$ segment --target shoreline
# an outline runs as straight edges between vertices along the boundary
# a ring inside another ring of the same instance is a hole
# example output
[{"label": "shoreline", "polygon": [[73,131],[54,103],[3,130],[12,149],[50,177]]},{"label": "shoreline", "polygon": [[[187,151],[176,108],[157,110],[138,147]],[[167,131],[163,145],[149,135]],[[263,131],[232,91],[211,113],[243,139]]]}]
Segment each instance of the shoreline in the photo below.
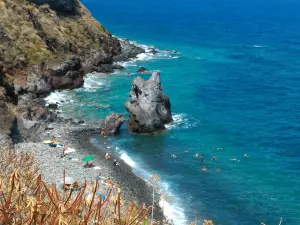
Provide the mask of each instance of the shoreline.
[{"label": "shoreline", "polygon": [[[86,123],[82,124],[77,124],[67,120],[63,120],[60,122],[55,122],[51,124],[52,130],[41,134],[40,137],[43,140],[51,139],[52,136],[55,136],[59,142],[65,143],[70,147],[75,149],[76,151],[69,154],[65,157],[61,159],[61,148],[53,148],[42,143],[24,142],[15,144],[16,151],[23,151],[33,153],[40,168],[40,172],[44,180],[49,184],[53,183],[60,187],[62,184],[64,168],[66,171],[66,175],[78,180],[81,185],[85,180],[94,182],[99,175],[107,178],[111,178],[113,182],[117,184],[121,189],[122,196],[126,203],[133,200],[139,204],[144,203],[148,207],[152,205],[152,188],[148,185],[146,181],[134,174],[131,167],[121,159],[119,155],[113,154],[111,160],[105,160],[105,150],[95,147],[90,141],[94,135],[100,135],[101,122],[95,125]],[[159,205],[159,201],[156,194],[156,197],[154,207],[154,219],[162,221],[165,218]],[[84,168],[84,163],[80,160],[87,155],[94,155],[93,165],[94,163],[95,168]],[[120,166],[113,166],[113,159],[115,159],[119,162]],[[103,185],[103,193],[106,193],[107,187]],[[102,169],[95,170],[96,166]],[[67,159],[72,156],[72,160]],[[73,159],[77,159],[77,161],[73,161]]]}]

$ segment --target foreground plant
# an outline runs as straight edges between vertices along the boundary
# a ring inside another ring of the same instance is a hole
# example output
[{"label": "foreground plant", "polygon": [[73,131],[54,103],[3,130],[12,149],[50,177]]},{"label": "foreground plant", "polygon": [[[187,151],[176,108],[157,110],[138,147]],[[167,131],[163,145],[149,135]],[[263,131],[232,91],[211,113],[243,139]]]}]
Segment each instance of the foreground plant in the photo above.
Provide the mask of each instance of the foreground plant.
[{"label": "foreground plant", "polygon": [[33,156],[25,153],[17,153],[11,150],[0,152],[0,166],[1,172],[0,179],[0,224],[28,225],[33,224],[67,225],[71,224],[82,225],[94,224],[101,225],[130,225],[147,224],[147,215],[149,214],[150,208],[145,207],[145,205],[138,206],[133,202],[129,203],[125,208],[121,195],[121,189],[111,186],[108,190],[104,199],[99,189],[98,181],[91,183],[86,182],[76,191],[72,188],[68,193],[64,190],[57,189],[55,185],[47,185],[42,179],[41,175],[38,174],[38,169],[35,165]]}]

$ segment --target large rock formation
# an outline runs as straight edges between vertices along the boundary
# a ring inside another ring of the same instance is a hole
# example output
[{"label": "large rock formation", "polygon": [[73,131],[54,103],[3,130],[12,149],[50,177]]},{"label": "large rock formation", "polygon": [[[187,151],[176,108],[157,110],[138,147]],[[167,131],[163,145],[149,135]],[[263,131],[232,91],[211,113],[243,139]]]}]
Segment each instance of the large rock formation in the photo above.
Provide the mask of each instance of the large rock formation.
[{"label": "large rock formation", "polygon": [[162,93],[162,88],[160,80],[160,72],[154,72],[149,80],[145,81],[140,77],[135,78],[133,81],[131,90],[130,95],[130,100],[125,103],[125,107],[129,114],[130,118],[128,123],[128,127],[131,132],[138,133],[153,133],[165,130],[165,124],[172,122],[171,109],[171,105],[168,96]]},{"label": "large rock formation", "polygon": [[111,115],[107,116],[104,122],[104,126],[102,129],[101,134],[104,136],[114,135],[118,133],[122,125],[125,121],[125,120],[124,116],[119,114],[113,113]]}]

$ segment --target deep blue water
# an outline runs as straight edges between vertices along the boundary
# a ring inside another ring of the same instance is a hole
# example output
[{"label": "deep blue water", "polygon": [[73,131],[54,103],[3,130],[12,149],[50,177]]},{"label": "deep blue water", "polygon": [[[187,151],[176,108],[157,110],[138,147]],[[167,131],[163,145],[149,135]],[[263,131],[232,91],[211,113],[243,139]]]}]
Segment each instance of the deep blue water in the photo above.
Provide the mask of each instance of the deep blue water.
[{"label": "deep blue water", "polygon": [[[102,119],[112,111],[127,114],[123,106],[128,97],[133,76],[127,77],[126,73],[137,71],[139,64],[151,70],[161,70],[164,92],[170,96],[175,122],[168,129],[168,133],[157,136],[131,136],[124,127],[119,137],[106,141],[110,151],[119,151],[124,159],[133,166],[137,174],[145,176],[155,173],[160,174],[162,190],[169,192],[172,197],[171,208],[166,208],[167,213],[175,220],[176,224],[187,224],[186,220],[192,221],[194,217],[212,219],[216,224],[229,225],[279,224],[280,217],[283,217],[283,224],[294,225],[300,224],[300,149],[300,98],[300,4],[295,1],[275,1],[209,0],[163,1],[159,0],[109,1],[83,0],[84,4],[103,25],[116,36],[126,38],[161,49],[160,56],[127,64],[127,70],[110,76],[102,75],[88,76],[84,89],[59,93],[71,101],[63,106],[67,115],[75,115],[79,118],[94,120]],[[206,171],[202,171],[201,159],[192,156],[197,153],[204,154]],[[180,51],[180,55],[172,55],[162,50],[173,49]],[[94,144],[103,145],[100,137],[94,137]],[[170,157],[171,152],[178,156],[175,160]],[[212,156],[219,157],[215,162],[211,160]],[[218,146],[224,150],[217,151],[214,146]],[[231,161],[234,156],[239,162]],[[184,153],[186,147],[190,152]]]}]

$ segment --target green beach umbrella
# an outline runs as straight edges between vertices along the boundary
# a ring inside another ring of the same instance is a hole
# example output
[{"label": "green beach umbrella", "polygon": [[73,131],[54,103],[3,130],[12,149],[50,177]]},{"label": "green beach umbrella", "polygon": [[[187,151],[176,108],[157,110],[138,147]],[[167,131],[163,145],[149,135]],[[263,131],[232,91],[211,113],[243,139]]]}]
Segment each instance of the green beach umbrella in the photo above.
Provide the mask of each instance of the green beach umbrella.
[{"label": "green beach umbrella", "polygon": [[81,160],[84,162],[86,162],[94,160],[94,157],[90,155],[86,156]]}]

